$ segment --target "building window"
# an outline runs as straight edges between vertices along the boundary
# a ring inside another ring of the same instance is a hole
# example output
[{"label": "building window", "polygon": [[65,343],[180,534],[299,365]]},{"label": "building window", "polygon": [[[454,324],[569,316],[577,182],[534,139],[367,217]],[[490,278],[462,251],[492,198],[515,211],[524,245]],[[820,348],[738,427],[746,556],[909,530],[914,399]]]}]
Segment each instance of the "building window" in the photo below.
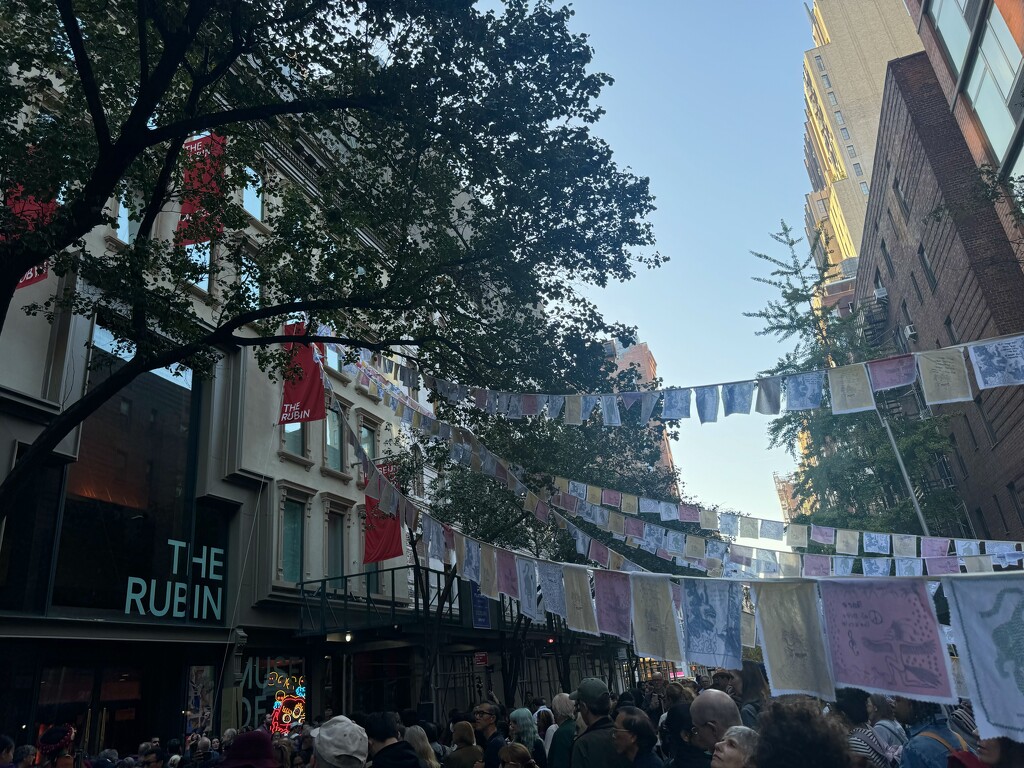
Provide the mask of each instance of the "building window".
[{"label": "building window", "polygon": [[993,4],[984,30],[976,60],[973,66],[966,92],[981,123],[997,162],[1001,162],[1014,132],[1015,120],[1008,107],[1010,100],[1014,97],[1013,86],[1022,63],[1022,54],[997,5]]},{"label": "building window", "polygon": [[998,435],[988,415],[980,394],[974,401],[977,410],[990,441],[990,444],[994,446],[998,441]]},{"label": "building window", "polygon": [[986,520],[980,507],[976,508],[974,515],[977,527],[981,530],[986,539],[991,539],[992,535]]},{"label": "building window", "polygon": [[[328,513],[327,520],[327,535],[326,539],[327,553],[327,577],[343,577],[345,573],[345,528],[346,518],[344,512],[333,510]],[[343,587],[340,579],[332,583],[333,588]]]},{"label": "building window", "polygon": [[915,274],[912,270],[910,273],[910,279],[917,299],[919,304],[923,304],[923,295]]},{"label": "building window", "polygon": [[873,284],[875,289],[882,289],[884,286],[882,279],[881,274],[878,268],[876,267]]},{"label": "building window", "polygon": [[332,409],[327,410],[325,428],[325,448],[324,463],[328,468],[342,473],[348,471],[345,462],[345,412],[340,409],[336,410]]},{"label": "building window", "polygon": [[844,125],[845,123],[841,110],[835,110],[834,113],[835,120],[838,125]]},{"label": "building window", "polygon": [[945,48],[948,60],[954,71],[954,77],[958,75],[961,71],[970,41],[971,31],[961,8],[962,0],[935,0],[929,8],[929,12],[933,19],[936,28]]},{"label": "building window", "polygon": [[306,434],[305,423],[299,422],[289,422],[282,425],[283,435],[283,450],[293,455],[303,457],[305,456]]},{"label": "building window", "polygon": [[1024,525],[1024,507],[1014,482],[1010,482],[1006,487],[1011,503],[1017,515],[1019,521]]},{"label": "building window", "polygon": [[377,430],[374,426],[363,423],[360,426],[360,445],[366,454],[371,460],[377,458]]},{"label": "building window", "polygon": [[909,312],[908,306],[906,300],[902,300],[900,306],[903,319],[905,325],[912,325],[913,321],[911,316]]},{"label": "building window", "polygon": [[819,215],[823,217],[827,216],[827,209],[825,203],[823,199],[820,198],[816,200],[816,205]]},{"label": "building window", "polygon": [[826,94],[830,105],[834,106],[837,105],[837,98],[834,93],[830,91]]},{"label": "building window", "polygon": [[263,221],[264,213],[262,186],[262,180],[259,175],[251,168],[246,168],[247,182],[243,190],[243,208],[251,217],[257,221]]},{"label": "building window", "polygon": [[830,79],[827,74],[822,74],[822,81],[824,85],[827,89],[832,87]]},{"label": "building window", "polygon": [[280,558],[280,569],[282,580],[286,582],[295,583],[302,581],[304,556],[304,521],[306,509],[305,502],[290,498],[286,498],[283,503],[282,516]]},{"label": "building window", "polygon": [[854,163],[853,168],[855,176],[859,177],[863,176],[863,171],[862,167],[860,163]]},{"label": "building window", "polygon": [[910,209],[904,196],[901,188],[898,179],[894,177],[892,187],[905,222],[909,216]]},{"label": "building window", "polygon": [[867,183],[862,181],[860,184],[860,188],[862,192],[865,196],[869,195],[869,187]]},{"label": "building window", "polygon": [[138,222],[133,222],[130,215],[131,211],[130,206],[127,200],[122,199],[118,202],[117,215],[117,226],[116,235],[119,240],[126,244],[130,244],[134,241],[138,228]]},{"label": "building window", "polygon": [[955,331],[951,317],[947,315],[944,321],[944,325],[950,344],[954,345],[959,343],[959,340]]},{"label": "building window", "polygon": [[934,291],[937,284],[937,280],[931,264],[922,243],[918,249],[918,258],[925,275],[928,283],[932,291]]},{"label": "building window", "polygon": [[979,447],[979,444],[969,419],[966,414],[963,415],[964,421],[965,427],[966,427],[974,450],[977,451]]},{"label": "building window", "polygon": [[823,60],[819,54],[814,57],[816,65],[819,71],[824,72],[825,68]]},{"label": "building window", "polygon": [[850,144],[846,146],[846,150],[849,157],[852,158],[856,157],[857,155],[854,145]]},{"label": "building window", "polygon": [[840,130],[840,135],[844,140],[849,141],[850,139],[850,133],[847,127],[841,127]]},{"label": "building window", "polygon": [[888,273],[890,278],[894,277],[894,267],[891,256],[887,248],[885,240],[881,238],[880,243],[880,250],[887,268]]},{"label": "building window", "polygon": [[196,280],[192,282],[195,286],[205,291],[209,291],[209,279],[212,249],[212,243],[207,240],[202,242],[190,243],[184,246],[186,254],[190,261],[197,267]]},{"label": "building window", "polygon": [[968,469],[959,447],[958,442],[954,433],[950,433],[949,437],[954,457],[959,468],[962,478],[968,478]]}]

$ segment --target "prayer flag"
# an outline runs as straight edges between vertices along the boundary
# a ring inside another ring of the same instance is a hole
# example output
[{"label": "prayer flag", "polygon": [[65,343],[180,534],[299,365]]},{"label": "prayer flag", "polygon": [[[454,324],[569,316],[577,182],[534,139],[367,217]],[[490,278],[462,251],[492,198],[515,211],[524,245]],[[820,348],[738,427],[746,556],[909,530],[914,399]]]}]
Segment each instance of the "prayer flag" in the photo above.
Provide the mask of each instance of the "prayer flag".
[{"label": "prayer flag", "polygon": [[891,535],[886,533],[880,533],[864,532],[864,553],[888,555],[891,550]]},{"label": "prayer flag", "polygon": [[587,569],[579,566],[565,565],[562,570],[567,613],[567,624],[571,630],[593,635],[599,634],[594,605],[591,595],[589,575]]},{"label": "prayer flag", "polygon": [[838,529],[836,535],[836,542],[835,546],[838,553],[845,554],[858,555],[860,546],[860,532],[854,530]]},{"label": "prayer flag", "polygon": [[828,376],[832,410],[834,414],[856,413],[875,409],[875,404],[866,366],[862,363],[828,369]]},{"label": "prayer flag", "polygon": [[499,599],[497,580],[496,552],[493,546],[486,544],[480,544],[480,578],[479,585],[481,593],[494,600]]},{"label": "prayer flag", "polygon": [[776,415],[780,413],[781,409],[781,377],[775,376],[764,379],[757,380],[757,395],[755,409],[757,413],[765,415]]},{"label": "prayer flag", "polygon": [[685,541],[685,549],[684,554],[687,559],[703,559],[705,556],[705,548],[706,540],[701,537],[693,535],[687,535]]},{"label": "prayer flag", "polygon": [[671,420],[690,418],[690,397],[691,389],[669,389],[664,391],[664,398],[662,408],[662,419]]},{"label": "prayer flag", "polygon": [[834,680],[838,686],[859,688],[869,693],[880,693],[939,703],[957,703],[949,660],[932,602],[923,583],[917,580],[874,580],[824,581],[819,584],[822,601],[827,643],[831,655]]},{"label": "prayer flag", "polygon": [[754,583],[753,588],[756,597],[758,632],[762,642],[762,651],[772,696],[803,694],[831,701],[835,700],[835,689],[829,674],[830,663],[824,643],[817,597],[817,586],[811,582],[789,583],[775,583]]},{"label": "prayer flag", "polygon": [[496,565],[497,571],[497,586],[499,592],[515,599],[519,599],[518,578],[515,555],[510,551],[503,549],[496,549],[497,559]]},{"label": "prayer flag", "polygon": [[682,522],[689,522],[700,523],[700,510],[696,505],[685,503],[680,503],[678,510],[678,519]]},{"label": "prayer flag", "polygon": [[742,666],[742,649],[740,619],[742,596],[742,585],[737,582],[718,581],[702,578],[698,579],[684,578],[682,582],[685,602],[684,621],[685,626],[684,633],[686,659],[690,664],[737,669]]},{"label": "prayer flag", "polygon": [[462,567],[462,572],[465,577],[479,585],[481,581],[481,543],[468,537],[463,537],[465,548],[465,561]]},{"label": "prayer flag", "polygon": [[961,348],[949,348],[917,353],[917,359],[925,401],[929,405],[973,400],[972,394],[963,353]]},{"label": "prayer flag", "polygon": [[960,570],[959,559],[954,556],[946,556],[942,557],[936,557],[926,558],[925,561],[928,575],[942,575],[959,574]]},{"label": "prayer flag", "polygon": [[739,518],[739,533],[740,537],[745,538],[755,539],[759,538],[759,522],[756,518],[744,516]]},{"label": "prayer flag", "polygon": [[565,619],[567,616],[565,594],[562,578],[562,568],[560,564],[544,561],[537,562],[539,583],[543,596],[543,602],[546,610]]},{"label": "prayer flag", "polygon": [[1024,384],[1024,335],[1016,337],[972,344],[968,348],[969,354],[979,387],[983,389]]},{"label": "prayer flag", "polygon": [[786,530],[786,545],[794,547],[802,547],[806,548],[808,545],[808,529],[806,525],[802,525],[790,523]]},{"label": "prayer flag", "polygon": [[569,395],[565,397],[565,410],[564,421],[566,424],[579,426],[582,425],[582,400],[580,395]]},{"label": "prayer flag", "polygon": [[632,573],[628,576],[632,599],[633,646],[637,656],[653,658],[684,664],[685,660],[681,653],[682,639],[674,605],[670,578],[661,574]]},{"label": "prayer flag", "polygon": [[928,558],[944,557],[948,554],[950,541],[948,538],[926,537],[921,539],[921,557]]},{"label": "prayer flag", "polygon": [[699,387],[695,388],[698,416],[701,423],[716,422],[719,405],[719,393],[718,386],[714,386]]},{"label": "prayer flag", "polygon": [[721,385],[724,414],[727,417],[734,414],[749,414],[751,409],[755,381],[748,381]]},{"label": "prayer flag", "polygon": [[898,557],[895,559],[896,577],[919,577],[923,575],[923,562],[920,558],[914,557]]},{"label": "prayer flag", "polygon": [[830,574],[831,562],[829,556],[824,555],[806,554],[802,556],[803,560],[803,576],[807,578],[815,578],[828,577]]},{"label": "prayer flag", "polygon": [[608,530],[613,533],[624,535],[625,533],[624,527],[625,525],[625,519],[623,515],[615,512],[610,512],[609,515],[608,526]]},{"label": "prayer flag", "polygon": [[641,402],[640,425],[646,424],[650,419],[654,409],[661,396],[659,392],[643,392]]},{"label": "prayer flag", "polygon": [[823,393],[824,373],[819,371],[792,375],[785,377],[786,401],[786,411],[794,411],[820,408]]},{"label": "prayer flag", "polygon": [[638,513],[638,497],[633,494],[623,493],[622,498],[621,511],[626,514],[635,515]]},{"label": "prayer flag", "polygon": [[863,573],[865,577],[885,577],[890,575],[892,559],[885,557],[865,557],[861,559]]},{"label": "prayer flag", "polygon": [[771,520],[760,520],[760,538],[782,541],[785,535],[785,527],[783,522]]},{"label": "prayer flag", "polygon": [[826,526],[819,526],[811,524],[811,540],[826,545],[834,545],[835,541],[835,528]]},{"label": "prayer flag", "polygon": [[723,535],[729,536],[734,538],[739,536],[739,516],[731,513],[721,513],[719,516],[719,529]]},{"label": "prayer flag", "polygon": [[613,394],[608,394],[600,396],[600,405],[603,422],[605,426],[612,427],[616,427],[621,426],[621,418],[618,407],[617,396]]},{"label": "prayer flag", "polygon": [[630,611],[624,609],[632,603],[630,584],[630,577],[627,573],[597,569],[593,573],[594,579],[598,629],[603,633],[612,635],[628,642],[631,638]]},{"label": "prayer flag", "polygon": [[602,489],[601,504],[617,508],[621,507],[622,495],[620,491],[609,489]]},{"label": "prayer flag", "polygon": [[914,355],[908,354],[868,362],[867,366],[873,391],[881,391],[911,385],[916,381],[917,375],[916,361]]},{"label": "prayer flag", "polygon": [[918,555],[917,542],[917,535],[897,534],[893,538],[893,552],[896,557],[903,558],[916,558]]},{"label": "prayer flag", "polygon": [[588,555],[589,559],[603,568],[608,568],[609,550],[605,545],[596,539],[591,538],[590,547]]},{"label": "prayer flag", "polygon": [[535,621],[542,621],[544,617],[544,612],[539,605],[537,572],[536,568],[537,562],[532,558],[516,556],[515,561],[517,576],[517,587],[520,598],[520,609],[522,614]]}]

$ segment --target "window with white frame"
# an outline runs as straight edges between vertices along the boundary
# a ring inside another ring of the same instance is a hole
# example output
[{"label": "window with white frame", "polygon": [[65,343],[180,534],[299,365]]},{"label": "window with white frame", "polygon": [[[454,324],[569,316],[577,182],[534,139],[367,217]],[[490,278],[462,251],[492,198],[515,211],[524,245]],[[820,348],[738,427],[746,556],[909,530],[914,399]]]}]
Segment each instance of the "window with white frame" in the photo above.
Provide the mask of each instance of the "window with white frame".
[{"label": "window with white frame", "polygon": [[264,218],[264,198],[262,188],[263,181],[261,175],[248,166],[245,170],[247,181],[242,193],[243,203],[244,210],[254,219],[262,222]]},{"label": "window with white frame", "polygon": [[279,560],[279,571],[282,582],[296,583],[303,580],[303,570],[305,558],[305,522],[307,502],[287,495],[283,501],[281,509]]}]

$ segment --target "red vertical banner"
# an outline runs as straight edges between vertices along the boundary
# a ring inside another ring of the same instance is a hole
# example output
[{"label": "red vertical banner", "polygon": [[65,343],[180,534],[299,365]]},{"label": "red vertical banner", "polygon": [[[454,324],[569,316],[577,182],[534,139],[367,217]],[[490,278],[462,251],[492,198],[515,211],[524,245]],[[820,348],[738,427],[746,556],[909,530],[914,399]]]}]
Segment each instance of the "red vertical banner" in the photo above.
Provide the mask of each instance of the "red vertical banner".
[{"label": "red vertical banner", "polygon": [[[284,391],[279,423],[296,423],[323,420],[326,416],[324,383],[319,364],[315,361],[313,344],[287,343],[284,348],[291,352],[292,366],[301,369],[302,377],[296,380],[286,379],[284,383]],[[305,324],[301,322],[285,324],[284,333],[289,336],[305,336]]]},{"label": "red vertical banner", "polygon": [[378,562],[401,556],[403,551],[400,519],[398,515],[389,515],[379,508],[379,499],[366,495],[365,500],[366,517],[364,529],[364,547],[363,564]]},{"label": "red vertical banner", "polygon": [[207,210],[205,198],[221,193],[224,175],[223,160],[225,137],[210,134],[187,142],[182,146],[186,164],[182,178],[182,191],[181,212],[176,234],[177,244],[185,246],[207,242],[212,234],[221,232],[224,226],[218,221],[211,221],[211,213]]},{"label": "red vertical banner", "polygon": [[[11,213],[22,222],[25,231],[33,231],[39,226],[44,226],[52,220],[57,207],[56,201],[41,202],[31,195],[25,194],[22,185],[15,185],[5,193],[6,204]],[[49,262],[44,262],[30,268],[17,284],[16,290],[39,282],[48,277]],[[6,233],[0,233],[0,241],[6,239]]]}]

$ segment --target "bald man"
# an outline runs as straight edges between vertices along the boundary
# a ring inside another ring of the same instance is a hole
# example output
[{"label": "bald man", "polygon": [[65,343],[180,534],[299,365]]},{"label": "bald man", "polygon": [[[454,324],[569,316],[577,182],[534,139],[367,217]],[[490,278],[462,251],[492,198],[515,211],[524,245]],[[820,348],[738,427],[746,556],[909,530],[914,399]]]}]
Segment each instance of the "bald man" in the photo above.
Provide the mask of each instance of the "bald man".
[{"label": "bald man", "polygon": [[690,707],[690,713],[694,729],[693,743],[707,752],[713,752],[716,743],[722,740],[726,731],[731,727],[742,724],[738,707],[729,695],[716,689],[708,689],[699,694]]}]

